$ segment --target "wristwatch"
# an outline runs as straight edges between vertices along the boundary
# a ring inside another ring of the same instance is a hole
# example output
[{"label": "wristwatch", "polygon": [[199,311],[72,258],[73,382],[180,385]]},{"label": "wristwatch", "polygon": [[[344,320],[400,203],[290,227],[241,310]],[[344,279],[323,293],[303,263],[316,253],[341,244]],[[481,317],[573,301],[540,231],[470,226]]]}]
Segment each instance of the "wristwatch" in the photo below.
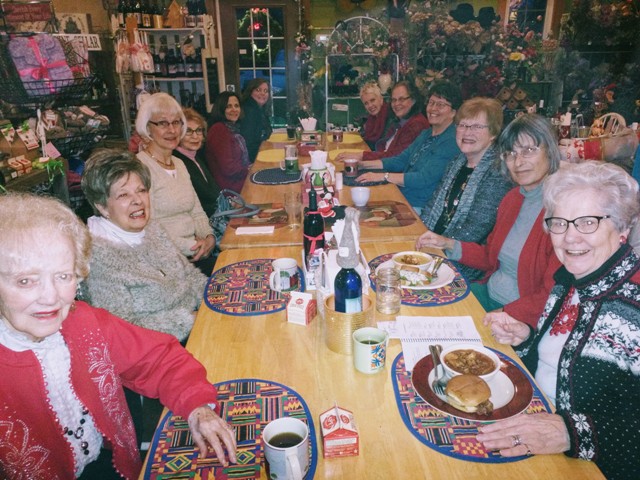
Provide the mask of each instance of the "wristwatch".
[{"label": "wristwatch", "polygon": [[389,177],[390,173],[389,172],[385,172],[384,176],[384,180],[387,182],[389,181]]}]

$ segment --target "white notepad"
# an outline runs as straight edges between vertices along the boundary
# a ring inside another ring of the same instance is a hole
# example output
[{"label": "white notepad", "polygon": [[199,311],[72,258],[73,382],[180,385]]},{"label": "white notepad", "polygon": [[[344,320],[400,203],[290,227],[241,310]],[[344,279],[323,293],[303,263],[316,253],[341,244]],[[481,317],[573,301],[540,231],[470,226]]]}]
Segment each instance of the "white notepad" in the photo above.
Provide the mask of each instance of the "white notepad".
[{"label": "white notepad", "polygon": [[239,227],[235,230],[237,235],[250,235],[269,234],[273,234],[275,228],[272,224],[272,226],[251,226]]}]

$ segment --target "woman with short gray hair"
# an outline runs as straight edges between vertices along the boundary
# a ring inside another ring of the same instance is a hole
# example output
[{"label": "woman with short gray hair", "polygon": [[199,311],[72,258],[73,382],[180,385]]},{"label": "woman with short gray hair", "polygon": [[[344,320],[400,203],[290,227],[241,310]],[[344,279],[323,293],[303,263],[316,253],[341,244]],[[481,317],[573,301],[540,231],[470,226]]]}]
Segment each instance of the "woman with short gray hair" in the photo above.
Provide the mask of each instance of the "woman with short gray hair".
[{"label": "woman with short gray hair", "polygon": [[626,241],[640,211],[638,184],[620,167],[608,163],[587,162],[566,165],[547,179],[543,188],[545,227],[562,266],[554,275],[555,282],[538,323],[532,328],[503,312],[487,314],[484,323],[491,326],[493,336],[501,343],[517,346],[516,350],[544,393],[556,406],[555,414],[522,415],[482,427],[478,438],[487,449],[498,450],[505,456],[564,453],[569,456],[594,461],[609,480],[636,479],[640,470],[640,444],[637,440],[640,422],[637,412],[640,401],[640,302],[640,259]]},{"label": "woman with short gray hair", "polygon": [[389,105],[384,99],[380,88],[375,81],[371,81],[364,84],[360,91],[360,98],[368,114],[362,128],[362,139],[366,142],[370,149],[374,150],[377,142],[382,138],[391,120]]}]

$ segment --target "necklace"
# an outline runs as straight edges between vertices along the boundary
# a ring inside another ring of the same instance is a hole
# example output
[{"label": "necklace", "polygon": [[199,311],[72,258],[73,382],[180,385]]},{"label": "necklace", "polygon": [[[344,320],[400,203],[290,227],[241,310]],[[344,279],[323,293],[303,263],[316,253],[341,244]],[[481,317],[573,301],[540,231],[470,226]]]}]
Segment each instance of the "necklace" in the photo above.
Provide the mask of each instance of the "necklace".
[{"label": "necklace", "polygon": [[462,195],[468,183],[470,177],[474,170],[473,168],[467,166],[463,166],[451,186],[445,198],[445,207],[444,214],[446,217],[446,225],[448,225],[456,211]]},{"label": "necklace", "polygon": [[154,160],[165,168],[169,169],[173,169],[174,167],[174,163],[170,155],[169,160],[169,162],[166,162],[158,158],[152,153],[151,153],[150,149],[145,150],[153,160]]},{"label": "necklace", "polygon": [[62,433],[81,441],[80,442],[80,447],[84,455],[88,455],[90,453],[89,449],[89,445],[87,441],[81,440],[84,434],[84,428],[83,426],[86,422],[85,416],[89,413],[88,409],[83,408],[82,413],[82,417],[79,422],[80,424],[75,430],[69,427],[65,426]]}]

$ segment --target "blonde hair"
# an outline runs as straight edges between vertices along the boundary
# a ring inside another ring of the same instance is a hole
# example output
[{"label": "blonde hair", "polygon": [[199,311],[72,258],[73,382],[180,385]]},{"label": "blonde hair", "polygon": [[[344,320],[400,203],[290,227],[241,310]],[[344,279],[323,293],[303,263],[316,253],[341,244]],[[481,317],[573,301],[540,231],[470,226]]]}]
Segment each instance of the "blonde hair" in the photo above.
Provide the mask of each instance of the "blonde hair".
[{"label": "blonde hair", "polygon": [[361,97],[366,94],[372,94],[378,97],[382,98],[382,92],[378,84],[374,81],[370,81],[368,82],[367,82],[361,87],[360,92],[360,97]]},{"label": "blonde hair", "polygon": [[89,263],[91,247],[91,239],[88,229],[80,220],[71,209],[56,199],[22,193],[13,193],[0,196],[0,243],[2,247],[0,263],[16,257],[19,246],[24,244],[29,238],[44,242],[48,241],[46,234],[55,231],[67,237],[74,247],[75,265],[75,273],[79,281],[89,274]]}]

